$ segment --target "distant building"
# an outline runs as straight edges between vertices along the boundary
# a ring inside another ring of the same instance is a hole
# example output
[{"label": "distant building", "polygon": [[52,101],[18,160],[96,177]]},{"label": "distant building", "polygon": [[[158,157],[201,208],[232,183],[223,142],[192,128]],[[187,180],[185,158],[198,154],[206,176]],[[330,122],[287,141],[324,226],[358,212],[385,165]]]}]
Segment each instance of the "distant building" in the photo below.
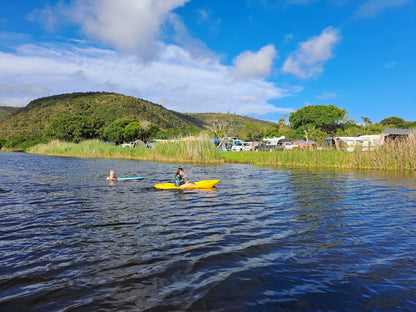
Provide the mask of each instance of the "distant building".
[{"label": "distant building", "polygon": [[381,135],[384,139],[384,141],[401,139],[405,139],[410,135],[416,135],[416,129],[385,129],[381,134]]}]

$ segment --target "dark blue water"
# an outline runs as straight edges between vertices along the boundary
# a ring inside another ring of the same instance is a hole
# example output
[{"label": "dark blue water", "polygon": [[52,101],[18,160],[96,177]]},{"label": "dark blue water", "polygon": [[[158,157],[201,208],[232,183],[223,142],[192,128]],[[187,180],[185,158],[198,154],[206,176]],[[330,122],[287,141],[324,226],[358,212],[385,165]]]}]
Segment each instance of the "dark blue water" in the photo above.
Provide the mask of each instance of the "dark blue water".
[{"label": "dark blue water", "polygon": [[[416,311],[416,177],[415,173],[393,174],[377,172],[316,171],[263,168],[245,165],[221,165],[205,166],[133,161],[63,158],[0,152],[0,311]],[[155,190],[153,184],[172,181],[178,166],[183,166],[190,180],[221,179],[216,188],[211,190]],[[111,186],[104,180],[112,168],[118,176],[145,175],[145,180],[118,182]]]}]

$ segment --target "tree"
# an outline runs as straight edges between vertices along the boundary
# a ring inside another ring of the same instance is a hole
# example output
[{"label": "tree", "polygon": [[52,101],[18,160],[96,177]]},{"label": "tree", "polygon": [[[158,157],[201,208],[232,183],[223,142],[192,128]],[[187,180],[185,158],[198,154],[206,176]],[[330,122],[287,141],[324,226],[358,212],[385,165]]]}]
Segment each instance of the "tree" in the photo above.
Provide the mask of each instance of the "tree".
[{"label": "tree", "polygon": [[134,120],[122,118],[123,119],[118,119],[109,124],[104,130],[103,134],[104,138],[105,139],[109,141],[124,141],[126,140],[125,135],[125,130],[126,126],[132,122],[134,122]]},{"label": "tree", "polygon": [[213,120],[210,124],[205,126],[208,130],[209,134],[215,138],[222,138],[228,135],[227,134],[231,126],[232,122],[232,121],[225,117],[218,117],[217,119]]},{"label": "tree", "polygon": [[138,121],[133,121],[126,125],[124,129],[124,139],[127,141],[133,141],[139,138],[141,132],[143,132],[143,129]]},{"label": "tree", "polygon": [[338,142],[335,138],[336,133],[337,129],[342,128],[347,121],[346,116],[347,112],[345,109],[341,109],[334,105],[314,105],[310,106],[307,106],[294,112],[290,114],[289,119],[291,126],[299,132],[299,131],[303,133],[304,131],[314,127],[319,129],[325,132],[334,137],[335,144],[337,149],[339,149]]},{"label": "tree", "polygon": [[[264,137],[277,137],[281,136],[280,129],[281,125],[274,123],[273,123],[269,125],[263,130],[263,133]],[[279,121],[280,123],[280,120]],[[283,124],[284,126],[284,123]]]},{"label": "tree", "polygon": [[406,128],[407,124],[407,122],[401,118],[397,117],[390,117],[383,119],[380,123],[381,125],[386,127],[401,128]]},{"label": "tree", "polygon": [[147,129],[146,133],[146,137],[143,137],[143,141],[146,142],[153,139],[157,138],[160,135],[161,131],[160,127],[154,124],[150,124],[148,128]]},{"label": "tree", "polygon": [[300,139],[304,137],[304,134],[299,134],[295,129],[285,126],[280,129],[280,134],[290,140]]},{"label": "tree", "polygon": [[366,125],[364,126],[372,125],[372,121],[367,117],[362,116],[361,119],[364,123]]},{"label": "tree", "polygon": [[254,123],[247,123],[242,130],[240,134],[244,140],[249,141],[258,141],[262,139],[263,137],[263,131],[262,127]]},{"label": "tree", "polygon": [[100,118],[94,117],[76,115],[68,114],[64,114],[60,116],[53,119],[49,127],[45,132],[44,137],[50,139],[58,139],[73,142],[79,142],[86,139],[91,139],[100,137],[102,129],[104,122]]},{"label": "tree", "polygon": [[304,136],[306,141],[310,140],[313,141],[317,142],[321,144],[328,135],[327,133],[320,129],[313,127],[314,128],[309,128],[309,129],[304,131]]}]

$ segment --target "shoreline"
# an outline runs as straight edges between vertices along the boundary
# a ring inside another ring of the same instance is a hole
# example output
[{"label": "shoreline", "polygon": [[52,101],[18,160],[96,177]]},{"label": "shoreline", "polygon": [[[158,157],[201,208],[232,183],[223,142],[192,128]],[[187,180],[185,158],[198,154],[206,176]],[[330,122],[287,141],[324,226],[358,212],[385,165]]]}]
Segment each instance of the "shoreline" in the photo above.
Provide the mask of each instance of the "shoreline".
[{"label": "shoreline", "polygon": [[413,140],[412,144],[388,146],[382,149],[374,151],[356,151],[352,152],[340,151],[325,151],[321,150],[313,151],[237,152],[219,152],[212,143],[205,141],[191,141],[176,143],[168,143],[160,144],[151,149],[138,147],[134,148],[109,145],[97,140],[91,140],[78,143],[71,143],[56,141],[52,141],[46,144],[39,144],[22,152],[32,154],[39,154],[51,156],[111,159],[122,159],[146,161],[175,162],[193,164],[216,164],[235,163],[269,167],[286,168],[334,169],[380,170],[399,171],[416,171],[416,145]]}]

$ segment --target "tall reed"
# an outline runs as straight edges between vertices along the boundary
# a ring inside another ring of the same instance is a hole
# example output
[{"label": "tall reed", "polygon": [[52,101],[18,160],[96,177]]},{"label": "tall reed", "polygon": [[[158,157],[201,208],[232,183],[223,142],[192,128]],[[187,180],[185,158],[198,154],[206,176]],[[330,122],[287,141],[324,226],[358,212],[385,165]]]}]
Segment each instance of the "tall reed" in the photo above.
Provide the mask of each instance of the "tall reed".
[{"label": "tall reed", "polygon": [[410,136],[407,140],[389,141],[375,151],[365,151],[357,150],[353,152],[316,150],[317,151],[301,151],[249,152],[218,152],[214,145],[207,140],[167,142],[157,142],[154,148],[138,147],[134,148],[109,145],[97,140],[85,141],[78,144],[55,141],[45,144],[39,144],[28,150],[29,153],[90,158],[114,158],[171,162],[210,163],[244,163],[262,166],[302,168],[374,169],[389,170],[416,170],[416,136]]},{"label": "tall reed", "polygon": [[28,153],[43,154],[57,156],[80,157],[89,158],[116,158],[142,160],[165,161],[174,162],[172,161],[201,163],[220,163],[224,161],[220,154],[212,143],[206,140],[167,142],[157,142],[154,148],[150,149],[146,147],[135,147],[135,148],[110,145],[97,140],[90,140],[77,143],[79,144],[57,141],[52,141],[46,144],[39,144],[27,150]]},{"label": "tall reed", "polygon": [[146,153],[146,148],[125,148],[104,143],[98,140],[89,140],[78,143],[72,143],[55,140],[45,144],[39,144],[27,150],[28,153],[43,154],[54,156],[80,157],[87,158],[109,158],[132,159],[140,159]]},{"label": "tall reed", "polygon": [[341,151],[328,151],[324,150],[308,151],[297,150],[289,151],[257,152],[224,152],[223,156],[226,162],[236,162],[247,163],[264,166],[302,168],[322,168],[345,169],[371,169],[394,170],[416,170],[416,137],[411,135],[408,139],[404,140],[386,142],[383,146],[373,151],[363,151],[358,149],[353,152]]},{"label": "tall reed", "polygon": [[153,148],[148,152],[151,156],[151,160],[158,161],[167,161],[172,162],[174,161],[200,163],[220,163],[224,161],[220,154],[212,143],[207,140],[195,140],[191,141],[165,142],[157,142],[154,148]]},{"label": "tall reed", "polygon": [[385,169],[408,170],[416,170],[416,135],[411,135],[406,139],[394,141],[388,141],[376,152],[371,160],[374,166],[378,169]]}]

